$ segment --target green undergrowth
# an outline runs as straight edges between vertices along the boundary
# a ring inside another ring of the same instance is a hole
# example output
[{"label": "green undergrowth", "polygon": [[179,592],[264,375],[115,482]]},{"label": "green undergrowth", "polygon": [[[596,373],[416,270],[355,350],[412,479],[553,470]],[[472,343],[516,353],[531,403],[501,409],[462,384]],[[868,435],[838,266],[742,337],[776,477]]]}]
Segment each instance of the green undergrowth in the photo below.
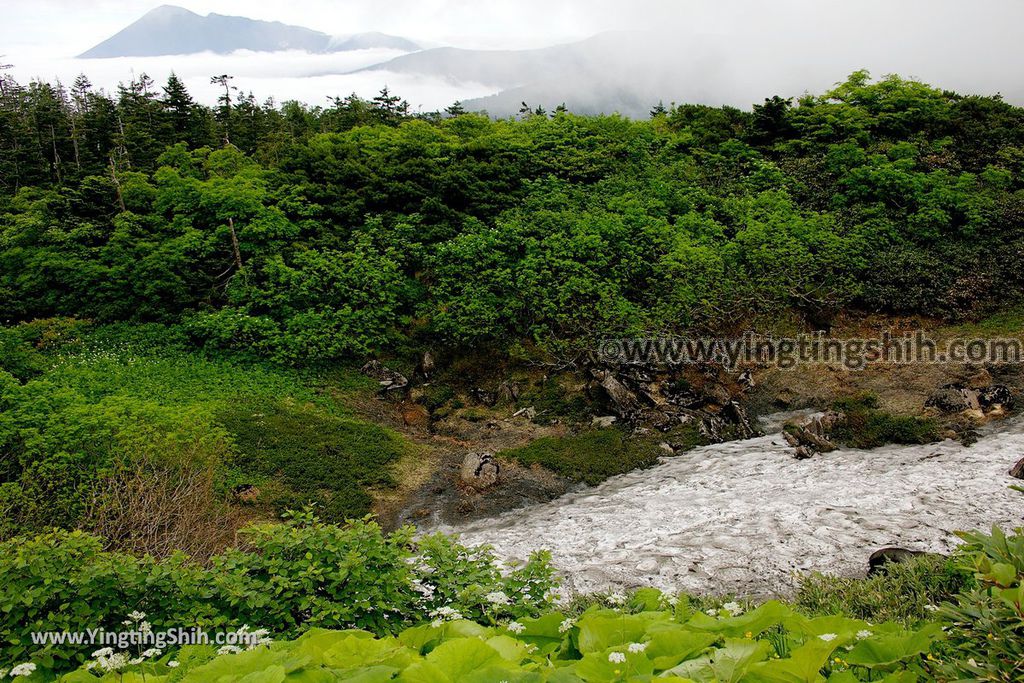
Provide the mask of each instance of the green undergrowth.
[{"label": "green undergrowth", "polygon": [[562,437],[542,437],[525,446],[500,452],[501,457],[515,460],[525,465],[539,464],[571,480],[594,485],[612,476],[653,465],[662,453],[656,444],[648,439],[631,437],[619,428],[591,429],[575,434]]},{"label": "green undergrowth", "polygon": [[929,443],[939,440],[938,425],[935,420],[913,416],[904,416],[894,415],[878,408],[878,399],[871,394],[857,397],[842,399],[834,403],[832,408],[844,414],[846,418],[844,424],[837,427],[833,434],[834,439],[843,445],[856,448],[873,448],[889,444],[903,444],[908,445]]},{"label": "green undergrowth", "polygon": [[411,451],[409,443],[396,433],[359,418],[350,406],[376,392],[376,383],[348,368],[298,370],[230,354],[212,355],[194,349],[182,327],[156,324],[95,325],[74,319],[52,319],[0,329],[0,427],[0,451],[8,455],[0,466],[0,538],[50,527],[87,526],[100,511],[91,501],[106,482],[144,471],[159,471],[161,482],[208,478],[217,490],[210,495],[228,501],[234,488],[242,486],[257,496],[247,499],[261,513],[272,515],[310,503],[319,504],[323,517],[340,522],[369,512],[372,488],[393,485],[391,466]]}]

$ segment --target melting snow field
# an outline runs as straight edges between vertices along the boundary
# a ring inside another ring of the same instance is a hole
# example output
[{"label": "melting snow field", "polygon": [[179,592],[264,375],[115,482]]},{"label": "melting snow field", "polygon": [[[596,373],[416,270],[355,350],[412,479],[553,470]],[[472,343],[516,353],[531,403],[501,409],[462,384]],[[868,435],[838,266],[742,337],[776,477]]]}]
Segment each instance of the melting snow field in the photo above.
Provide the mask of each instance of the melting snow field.
[{"label": "melting snow field", "polygon": [[665,589],[760,596],[785,595],[793,590],[795,573],[814,571],[844,575],[864,575],[870,552],[888,546],[947,553],[956,543],[955,530],[989,528],[994,522],[1008,528],[1024,523],[1024,494],[1007,488],[1015,482],[1006,472],[1024,453],[1024,419],[1000,424],[968,449],[952,441],[922,446],[891,446],[868,451],[842,450],[798,461],[778,434],[700,448],[665,460],[654,468],[632,472],[547,503],[443,530],[458,533],[466,544],[491,543],[501,557],[522,559],[535,549],[550,549],[570,591],[596,590],[616,585],[654,585]]}]

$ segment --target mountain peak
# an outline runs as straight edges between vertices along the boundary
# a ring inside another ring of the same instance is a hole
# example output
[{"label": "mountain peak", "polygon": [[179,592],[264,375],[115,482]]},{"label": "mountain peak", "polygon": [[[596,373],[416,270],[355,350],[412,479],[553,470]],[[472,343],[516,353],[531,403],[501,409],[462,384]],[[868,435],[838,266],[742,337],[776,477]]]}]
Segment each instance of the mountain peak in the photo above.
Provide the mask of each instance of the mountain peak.
[{"label": "mountain peak", "polygon": [[223,55],[238,50],[269,52],[284,50],[301,50],[317,53],[384,47],[410,51],[418,50],[420,46],[403,38],[381,34],[358,34],[341,43],[326,33],[299,26],[212,13],[202,16],[182,7],[171,5],[161,5],[151,10],[139,19],[122,30],[79,56],[85,58],[142,57],[211,52]]}]

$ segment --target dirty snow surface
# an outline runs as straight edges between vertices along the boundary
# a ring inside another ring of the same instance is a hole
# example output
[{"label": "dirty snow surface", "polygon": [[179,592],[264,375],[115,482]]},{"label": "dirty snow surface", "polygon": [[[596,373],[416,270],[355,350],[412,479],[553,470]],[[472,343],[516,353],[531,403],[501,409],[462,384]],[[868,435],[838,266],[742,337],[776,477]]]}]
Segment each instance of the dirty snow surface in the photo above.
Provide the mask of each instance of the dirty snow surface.
[{"label": "dirty snow surface", "polygon": [[988,528],[995,522],[1006,528],[1023,524],[1024,494],[1007,488],[1016,481],[1006,473],[1024,453],[1024,419],[1001,423],[970,448],[951,441],[923,446],[892,446],[869,450],[841,450],[798,462],[779,434],[709,446],[667,458],[654,468],[625,474],[550,502],[444,530],[459,533],[466,544],[492,544],[501,558],[522,559],[535,549],[549,549],[570,590],[587,591],[617,586],[652,585],[667,589],[706,593],[728,593],[765,597],[792,593],[795,574],[813,571],[843,575],[864,575],[870,552],[888,546],[947,553],[956,543],[955,530]]}]

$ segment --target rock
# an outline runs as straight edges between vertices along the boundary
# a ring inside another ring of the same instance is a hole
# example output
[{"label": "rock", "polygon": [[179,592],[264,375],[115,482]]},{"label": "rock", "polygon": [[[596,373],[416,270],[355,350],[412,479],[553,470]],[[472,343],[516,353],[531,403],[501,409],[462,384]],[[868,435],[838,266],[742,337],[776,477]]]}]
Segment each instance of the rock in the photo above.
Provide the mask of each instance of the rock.
[{"label": "rock", "polygon": [[531,406],[520,409],[513,414],[513,417],[517,417],[522,416],[530,420],[534,419],[538,415],[536,408]]},{"label": "rock", "polygon": [[389,368],[384,365],[377,360],[371,360],[362,367],[361,372],[365,375],[377,380],[383,392],[388,392],[403,389],[408,386],[408,379],[400,373]]},{"label": "rock", "polygon": [[428,380],[437,367],[433,356],[429,350],[424,352],[419,365],[419,372]]},{"label": "rock", "polygon": [[665,452],[670,455],[675,455],[675,450],[672,445],[666,442],[659,443],[659,448]]},{"label": "rock", "polygon": [[1009,389],[1004,385],[993,385],[978,391],[977,400],[981,408],[987,412],[998,407],[1007,408],[1012,406],[1012,395]]},{"label": "rock", "polygon": [[616,378],[610,371],[599,372],[598,381],[608,399],[614,412],[620,417],[626,420],[633,419],[641,413],[642,408],[636,395]]},{"label": "rock", "polygon": [[463,460],[460,470],[460,479],[462,483],[477,490],[483,490],[497,484],[501,467],[492,454],[486,453],[468,453]]},{"label": "rock", "polygon": [[618,418],[612,415],[613,416],[596,416],[592,418],[591,425],[598,428],[609,428],[616,422]]},{"label": "rock", "polygon": [[979,396],[981,392],[959,385],[945,385],[931,395],[924,404],[929,407],[933,407],[945,413],[956,413],[971,410],[980,410]]},{"label": "rock", "polygon": [[257,486],[250,484],[238,485],[233,489],[233,493],[236,499],[242,502],[253,503],[259,498],[261,492]]},{"label": "rock", "polygon": [[479,403],[488,407],[492,407],[496,404],[497,400],[496,394],[494,393],[478,387],[474,387],[470,391],[471,396]]},{"label": "rock", "polygon": [[803,445],[798,445],[794,450],[794,458],[800,460],[812,458],[815,453],[809,446]]},{"label": "rock", "polygon": [[709,443],[719,443],[723,441],[722,432],[722,420],[714,416],[708,415],[701,419],[698,425],[698,432],[701,437]]},{"label": "rock", "polygon": [[885,565],[892,563],[905,563],[917,557],[930,554],[922,551],[917,551],[894,547],[888,547],[875,551],[869,558],[869,563],[868,576],[872,576],[885,573],[886,571]]},{"label": "rock", "polygon": [[741,372],[737,380],[737,381],[744,393],[754,388],[756,385],[753,378],[753,373],[752,369],[748,368]]},{"label": "rock", "polygon": [[750,438],[759,435],[760,431],[754,427],[749,419],[745,410],[737,401],[731,401],[724,406],[721,415],[739,427],[740,438]]},{"label": "rock", "polygon": [[496,399],[498,403],[514,403],[518,398],[520,393],[518,385],[514,382],[507,380],[500,383],[496,392]]},{"label": "rock", "polygon": [[846,418],[842,413],[830,410],[821,415],[815,416],[803,423],[791,423],[786,425],[783,431],[783,436],[787,443],[800,451],[794,455],[800,460],[818,453],[830,452],[837,449],[836,444],[831,441],[831,434],[834,429],[842,425]]},{"label": "rock", "polygon": [[704,386],[702,391],[706,402],[714,406],[727,406],[732,400],[732,396],[728,388],[715,381],[710,381]]},{"label": "rock", "polygon": [[1012,477],[1020,479],[1024,479],[1024,458],[1022,458],[1010,469],[1008,473]]}]

